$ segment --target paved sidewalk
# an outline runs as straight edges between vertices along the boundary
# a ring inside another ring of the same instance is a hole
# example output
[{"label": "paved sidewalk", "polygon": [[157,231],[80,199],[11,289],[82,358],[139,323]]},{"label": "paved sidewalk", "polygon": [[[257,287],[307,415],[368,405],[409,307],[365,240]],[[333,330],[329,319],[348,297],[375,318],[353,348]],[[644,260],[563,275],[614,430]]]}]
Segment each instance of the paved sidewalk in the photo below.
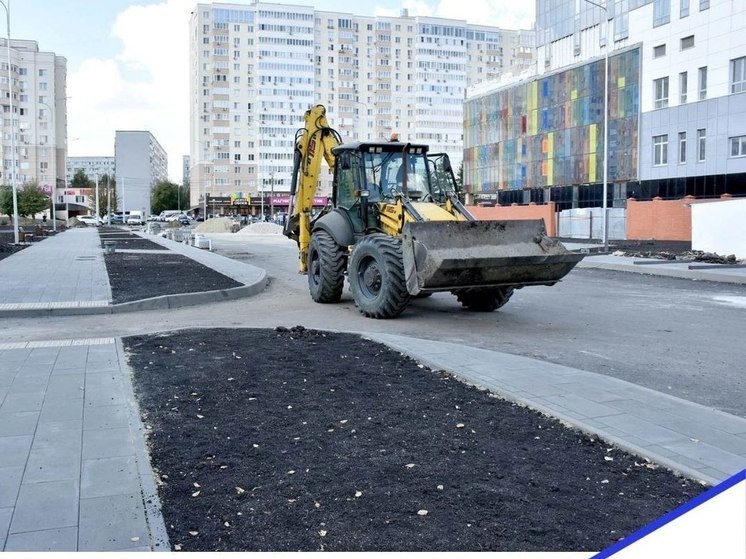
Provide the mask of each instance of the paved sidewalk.
[{"label": "paved sidewalk", "polygon": [[[143,429],[120,339],[95,339],[0,343],[0,551],[68,551],[169,550],[167,535],[159,512],[155,482],[146,451]],[[715,484],[746,467],[746,420],[609,377],[513,355],[452,344],[384,334],[366,334],[436,369],[447,371],[513,401],[517,401],[694,478]],[[94,229],[74,229],[56,235],[0,261],[0,314],[31,315],[37,312],[97,312],[97,306],[111,307],[111,295],[98,234]],[[635,265],[631,258],[596,255],[585,258],[581,266],[658,273],[674,270],[692,279],[746,283],[746,269],[690,270],[678,264]],[[265,271],[181,243],[143,234],[166,248],[183,254],[238,280],[257,292],[265,287]],[[182,294],[195,304],[203,294]]]},{"label": "paved sidewalk", "polygon": [[9,343],[0,343],[0,551],[106,551],[169,550],[167,536],[159,510],[156,488],[145,445],[142,427],[120,341],[109,338],[99,339]]}]

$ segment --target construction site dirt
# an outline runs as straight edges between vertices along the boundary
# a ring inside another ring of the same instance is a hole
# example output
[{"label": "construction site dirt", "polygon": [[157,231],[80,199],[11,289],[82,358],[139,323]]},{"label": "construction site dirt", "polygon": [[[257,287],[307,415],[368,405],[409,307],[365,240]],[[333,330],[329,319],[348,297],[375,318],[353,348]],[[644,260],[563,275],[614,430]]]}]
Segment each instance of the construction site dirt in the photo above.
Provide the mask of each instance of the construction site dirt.
[{"label": "construction site dirt", "polygon": [[707,487],[568,427],[558,421],[465,384],[443,371],[434,371],[393,350],[356,335],[316,331],[297,327],[274,329],[201,329],[123,339],[134,381],[172,550],[195,551],[593,551],[605,548],[704,491]]}]

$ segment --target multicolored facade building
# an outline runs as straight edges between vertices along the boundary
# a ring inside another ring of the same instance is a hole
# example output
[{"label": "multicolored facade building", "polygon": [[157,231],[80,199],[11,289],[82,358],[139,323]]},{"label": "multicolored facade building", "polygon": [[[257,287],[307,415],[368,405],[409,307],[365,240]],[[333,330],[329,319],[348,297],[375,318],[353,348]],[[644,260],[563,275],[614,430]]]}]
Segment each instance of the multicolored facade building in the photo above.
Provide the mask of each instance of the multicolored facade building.
[{"label": "multicolored facade building", "polygon": [[743,4],[719,0],[674,3],[670,0],[636,0],[628,4],[610,1],[601,3],[537,0],[537,64],[534,72],[491,84],[472,87],[467,94],[464,113],[464,187],[474,201],[501,204],[556,201],[559,209],[603,206],[604,102],[604,50],[609,44],[607,205],[624,208],[627,199],[678,199],[688,195],[700,198],[714,198],[726,194],[746,197],[746,9]]}]

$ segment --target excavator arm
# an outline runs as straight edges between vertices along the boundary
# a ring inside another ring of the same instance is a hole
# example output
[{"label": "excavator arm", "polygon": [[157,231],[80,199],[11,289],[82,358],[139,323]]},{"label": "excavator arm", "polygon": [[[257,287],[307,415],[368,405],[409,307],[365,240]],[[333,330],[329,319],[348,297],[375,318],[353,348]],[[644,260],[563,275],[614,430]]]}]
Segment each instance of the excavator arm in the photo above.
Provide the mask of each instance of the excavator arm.
[{"label": "excavator arm", "polygon": [[318,188],[322,157],[332,170],[336,159],[331,150],[342,143],[339,134],[329,126],[326,117],[326,108],[322,105],[316,105],[304,113],[305,126],[297,131],[295,140],[294,163],[287,223],[282,233],[299,243],[299,271],[307,274],[307,261],[308,249],[311,239],[311,215],[313,200]]}]

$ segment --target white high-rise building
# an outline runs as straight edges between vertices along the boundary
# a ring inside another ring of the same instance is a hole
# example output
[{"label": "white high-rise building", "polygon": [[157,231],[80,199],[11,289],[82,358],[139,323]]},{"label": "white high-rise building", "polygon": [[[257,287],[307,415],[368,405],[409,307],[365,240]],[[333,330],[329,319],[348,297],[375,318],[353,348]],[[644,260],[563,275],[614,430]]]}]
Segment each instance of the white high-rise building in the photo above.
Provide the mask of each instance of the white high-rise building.
[{"label": "white high-rise building", "polygon": [[152,134],[147,131],[115,131],[115,154],[116,188],[118,206],[117,210],[126,212],[133,211],[140,211],[146,216],[151,214],[151,190],[156,183],[167,178],[168,165],[166,152]]},{"label": "white high-rise building", "polygon": [[[6,40],[0,40],[0,106],[3,112],[1,149],[2,153],[2,184],[12,184],[11,169],[15,166],[15,181],[19,187],[28,183],[36,183],[51,196],[55,186],[64,187],[67,134],[66,105],[66,59],[52,52],[40,51],[36,41],[10,39],[10,65],[11,83],[9,89],[8,76],[7,45]],[[13,144],[16,150],[14,158],[12,150]]]},{"label": "white high-rise building", "polygon": [[71,182],[76,172],[80,170],[84,172],[89,179],[95,180],[96,175],[101,178],[104,174],[113,178],[115,175],[115,157],[111,156],[77,156],[75,157],[67,157],[66,164],[66,179],[69,184]]},{"label": "white high-rise building", "polygon": [[[326,106],[330,125],[339,131],[344,140],[387,140],[395,132],[404,141],[428,143],[432,152],[447,152],[457,169],[462,157],[463,103],[467,85],[495,78],[505,72],[520,72],[534,63],[534,31],[508,31],[458,20],[409,16],[404,10],[400,17],[367,17],[344,13],[314,11],[314,7],[256,2],[249,5],[215,3],[196,5],[191,18],[190,149],[191,203],[196,206],[203,197],[244,198],[289,193],[296,131],[303,126],[304,112],[317,102]],[[319,194],[329,191],[332,177],[325,174]]]}]

